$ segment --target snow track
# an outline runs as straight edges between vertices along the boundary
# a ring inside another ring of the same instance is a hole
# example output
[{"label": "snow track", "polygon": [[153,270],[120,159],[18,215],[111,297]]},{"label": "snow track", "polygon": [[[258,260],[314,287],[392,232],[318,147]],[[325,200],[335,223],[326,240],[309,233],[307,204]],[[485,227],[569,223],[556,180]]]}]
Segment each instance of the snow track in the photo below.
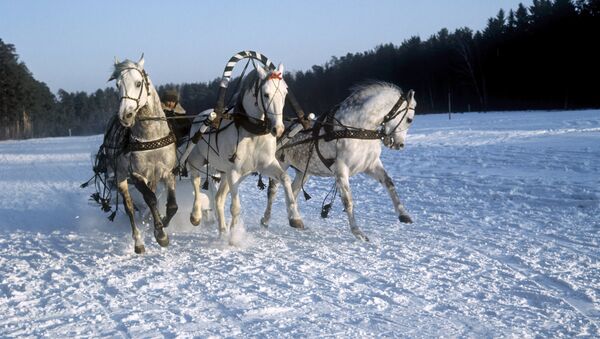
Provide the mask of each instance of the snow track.
[{"label": "snow track", "polygon": [[383,159],[415,224],[399,224],[385,190],[365,175],[351,178],[357,220],[372,242],[357,242],[350,232],[340,201],[335,202],[329,220],[319,218],[321,202],[333,181],[315,178],[305,186],[314,199],[299,204],[308,229],[300,232],[288,226],[281,192],[274,206],[271,228],[263,229],[259,224],[267,194],[256,189],[255,177],[247,178],[241,190],[244,227],[236,237],[236,247],[218,239],[215,225],[190,226],[188,219],[192,200],[189,182],[178,181],[179,210],[170,229],[171,245],[163,250],[154,241],[148,224],[143,225],[147,254],[135,256],[127,217],[120,212],[113,224],[88,200],[91,190],[78,187],[91,176],[91,158],[101,140],[99,136],[0,142],[0,337],[28,336],[201,337],[255,336],[260,337],[430,337],[435,336],[600,337],[600,111],[530,112],[468,114],[417,116],[403,152],[385,151]]}]

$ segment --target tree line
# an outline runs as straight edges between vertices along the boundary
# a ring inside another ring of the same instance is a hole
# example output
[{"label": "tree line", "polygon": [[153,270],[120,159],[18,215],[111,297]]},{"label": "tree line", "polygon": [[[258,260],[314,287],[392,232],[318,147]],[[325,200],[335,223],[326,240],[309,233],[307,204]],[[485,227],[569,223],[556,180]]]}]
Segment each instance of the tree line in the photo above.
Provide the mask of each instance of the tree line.
[{"label": "tree line", "polygon": [[[427,113],[504,110],[573,109],[600,107],[600,97],[596,92],[595,82],[600,79],[599,54],[595,45],[595,32],[600,32],[600,0],[534,0],[530,6],[520,5],[507,13],[501,9],[496,16],[489,19],[485,28],[476,32],[466,27],[451,32],[444,28],[424,41],[416,35],[404,41],[399,45],[389,44],[380,45],[371,50],[332,58],[323,65],[315,65],[309,70],[285,74],[286,81],[306,112],[324,113],[349,95],[352,86],[367,80],[389,81],[407,90],[412,88],[417,92],[418,113]],[[118,109],[118,94],[114,88],[100,89],[93,93],[59,91],[55,97],[44,83],[34,79],[24,63],[19,60],[14,46],[0,40],[0,139],[91,134],[103,132],[107,119]],[[178,88],[182,106],[192,115],[215,105],[219,79],[208,82],[162,85],[157,88],[161,94],[169,88]]]},{"label": "tree line", "polygon": [[82,135],[98,133],[103,130],[108,119],[115,112],[118,105],[118,94],[114,88],[100,89],[93,93],[89,94],[85,92],[68,92],[60,89],[56,96],[52,93],[46,84],[35,79],[27,68],[24,62],[19,61],[14,45],[5,43],[0,38],[0,140],[39,137],[73,135]]},{"label": "tree line", "polygon": [[418,37],[411,37],[398,46],[390,44],[381,45],[370,51],[333,58],[323,66],[313,66],[311,70],[296,73],[287,82],[307,111],[324,112],[347,96],[352,85],[367,79],[388,81],[416,91],[418,103],[418,113],[428,113],[502,110],[567,109],[600,107],[600,100],[595,84],[600,75],[600,53],[596,47],[595,36],[600,30],[600,1],[535,0],[529,8],[522,4],[507,13],[502,10],[487,22],[485,29],[475,32],[468,28],[461,28],[452,32],[442,29],[425,41]]}]

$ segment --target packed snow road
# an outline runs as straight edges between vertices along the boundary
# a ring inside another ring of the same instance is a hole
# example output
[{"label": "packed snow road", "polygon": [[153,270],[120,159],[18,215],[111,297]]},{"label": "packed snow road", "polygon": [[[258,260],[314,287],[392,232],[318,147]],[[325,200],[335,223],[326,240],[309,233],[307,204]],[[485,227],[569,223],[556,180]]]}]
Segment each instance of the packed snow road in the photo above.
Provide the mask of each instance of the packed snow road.
[{"label": "packed snow road", "polygon": [[415,222],[409,225],[399,223],[384,188],[364,175],[351,179],[357,220],[372,242],[362,243],[351,234],[339,199],[327,219],[320,219],[321,203],[332,184],[332,179],[312,179],[305,187],[314,199],[299,202],[307,229],[302,232],[288,227],[282,193],[278,195],[270,228],[264,229],[259,225],[267,194],[257,190],[255,178],[249,176],[242,188],[242,213],[246,231],[238,233],[236,247],[219,239],[215,225],[190,226],[188,219],[192,199],[189,181],[178,181],[180,209],[169,229],[172,245],[162,250],[154,241],[150,227],[144,224],[146,255],[135,256],[127,217],[120,212],[113,223],[88,199],[93,190],[78,187],[91,176],[91,157],[101,141],[101,136],[0,142],[0,337],[15,336],[209,337],[242,336],[279,337],[322,336],[348,337],[515,336],[600,336],[600,110],[569,112],[525,112],[474,114],[417,116],[403,152],[384,151],[383,160]]}]

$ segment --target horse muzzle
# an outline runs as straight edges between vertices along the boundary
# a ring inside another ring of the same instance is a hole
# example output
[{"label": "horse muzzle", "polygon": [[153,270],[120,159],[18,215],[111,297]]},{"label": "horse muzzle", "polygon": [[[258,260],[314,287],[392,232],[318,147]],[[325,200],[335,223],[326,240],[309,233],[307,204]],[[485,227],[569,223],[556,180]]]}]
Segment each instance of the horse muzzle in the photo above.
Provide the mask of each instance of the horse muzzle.
[{"label": "horse muzzle", "polygon": [[271,129],[271,134],[276,137],[278,138],[282,136],[285,129],[283,126],[276,126]]},{"label": "horse muzzle", "polygon": [[404,148],[404,142],[399,140],[397,140],[392,136],[385,136],[383,140],[383,144],[390,149],[399,150]]},{"label": "horse muzzle", "polygon": [[132,111],[128,113],[122,114],[119,115],[119,120],[122,126],[128,128],[132,127],[134,125],[135,121],[135,116]]},{"label": "horse muzzle", "polygon": [[395,150],[399,150],[404,148],[404,143],[397,143],[397,144],[395,143],[391,148]]}]

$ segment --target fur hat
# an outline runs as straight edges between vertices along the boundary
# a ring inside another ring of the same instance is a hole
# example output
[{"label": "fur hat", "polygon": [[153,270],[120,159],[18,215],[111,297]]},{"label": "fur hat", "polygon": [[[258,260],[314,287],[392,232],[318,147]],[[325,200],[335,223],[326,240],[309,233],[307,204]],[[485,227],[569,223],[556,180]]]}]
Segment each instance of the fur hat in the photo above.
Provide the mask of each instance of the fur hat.
[{"label": "fur hat", "polygon": [[173,89],[168,89],[170,90],[165,91],[164,96],[163,94],[162,101],[165,102],[170,101],[174,102],[178,102],[179,100],[179,94],[177,90]]}]

